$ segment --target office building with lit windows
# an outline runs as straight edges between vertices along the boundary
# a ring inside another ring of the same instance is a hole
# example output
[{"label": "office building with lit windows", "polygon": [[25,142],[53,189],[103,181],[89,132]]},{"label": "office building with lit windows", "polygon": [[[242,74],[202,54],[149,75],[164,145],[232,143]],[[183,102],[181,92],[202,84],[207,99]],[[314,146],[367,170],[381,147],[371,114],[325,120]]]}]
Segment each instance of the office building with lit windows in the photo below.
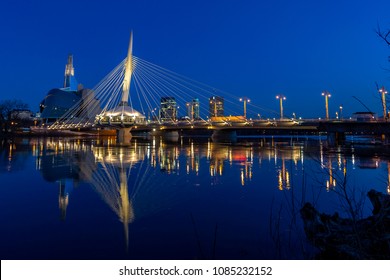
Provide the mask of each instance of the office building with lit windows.
[{"label": "office building with lit windows", "polygon": [[224,116],[224,101],[223,97],[216,96],[212,96],[209,100],[209,113],[210,117],[219,117]]},{"label": "office building with lit windows", "polygon": [[177,121],[177,105],[176,101],[174,97],[161,97],[160,104],[160,120],[163,122]]},{"label": "office building with lit windows", "polygon": [[199,120],[200,118],[200,113],[199,100],[200,99],[196,98],[191,101],[186,103],[187,109],[187,116],[192,120]]}]

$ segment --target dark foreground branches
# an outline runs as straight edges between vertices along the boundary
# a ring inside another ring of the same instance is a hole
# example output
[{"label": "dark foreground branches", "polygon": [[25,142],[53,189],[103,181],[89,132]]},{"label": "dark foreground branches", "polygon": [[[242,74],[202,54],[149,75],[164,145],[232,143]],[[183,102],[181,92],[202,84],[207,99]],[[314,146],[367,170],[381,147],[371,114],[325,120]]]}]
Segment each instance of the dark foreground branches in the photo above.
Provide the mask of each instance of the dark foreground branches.
[{"label": "dark foreground branches", "polygon": [[319,213],[310,203],[306,203],[300,212],[304,222],[304,227],[306,235],[309,241],[321,251],[316,258],[323,259],[390,259],[390,196],[370,189],[368,196],[373,206],[372,215],[364,219],[348,219],[340,218],[338,214],[328,215]]}]

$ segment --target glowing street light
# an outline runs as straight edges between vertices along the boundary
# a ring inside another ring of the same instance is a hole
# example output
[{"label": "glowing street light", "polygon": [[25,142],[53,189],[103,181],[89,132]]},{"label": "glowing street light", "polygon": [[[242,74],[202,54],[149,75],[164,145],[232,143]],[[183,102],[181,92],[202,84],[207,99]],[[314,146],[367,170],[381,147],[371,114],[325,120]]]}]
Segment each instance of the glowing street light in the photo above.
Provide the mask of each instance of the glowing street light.
[{"label": "glowing street light", "polygon": [[277,94],[276,99],[279,99],[280,103],[280,119],[283,119],[283,100],[286,100],[286,97],[283,95],[278,95]]},{"label": "glowing street light", "polygon": [[246,98],[240,98],[239,100],[240,102],[244,102],[244,118],[246,118],[246,107],[247,103],[251,102],[250,101],[250,99]]},{"label": "glowing street light", "polygon": [[328,98],[332,97],[331,96],[331,94],[329,92],[325,91],[323,93],[322,91],[322,96],[326,97],[325,98],[325,103],[326,117],[327,121],[329,118],[328,102]]},{"label": "glowing street light", "polygon": [[381,99],[383,108],[383,118],[387,119],[387,115],[386,100],[386,94],[388,93],[385,89],[383,85],[382,87],[379,91],[381,95]]},{"label": "glowing street light", "polygon": [[340,105],[339,110],[339,118],[342,119],[342,113],[343,107],[344,106]]}]

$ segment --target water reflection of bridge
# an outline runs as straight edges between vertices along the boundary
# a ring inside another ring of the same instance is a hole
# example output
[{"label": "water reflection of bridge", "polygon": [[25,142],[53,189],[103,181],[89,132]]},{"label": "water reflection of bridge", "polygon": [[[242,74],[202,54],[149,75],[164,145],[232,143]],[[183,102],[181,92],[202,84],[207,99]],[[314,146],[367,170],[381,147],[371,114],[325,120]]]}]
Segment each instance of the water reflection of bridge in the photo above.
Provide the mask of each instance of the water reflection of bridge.
[{"label": "water reflection of bridge", "polygon": [[[133,140],[129,146],[115,146],[115,139],[110,138],[103,140],[97,140],[91,145],[82,141],[65,140],[49,141],[34,144],[33,149],[37,157],[37,169],[50,170],[55,167],[56,172],[44,172],[45,180],[51,181],[55,180],[57,171],[65,177],[77,181],[90,181],[96,167],[86,169],[86,160],[96,163],[100,162],[111,163],[123,161],[128,164],[144,160],[154,168],[158,168],[168,174],[180,171],[179,155],[185,155],[186,161],[186,172],[199,172],[201,158],[206,158],[209,165],[209,176],[223,175],[224,165],[239,164],[243,166],[251,166],[254,157],[258,158],[260,165],[263,160],[276,162],[280,159],[291,160],[294,165],[304,161],[305,154],[311,153],[312,148],[316,151],[316,146],[305,146],[293,142],[289,139],[275,141],[274,138],[265,138],[254,145],[250,144],[238,145],[219,144],[209,141],[205,144],[191,140],[185,143],[175,143],[165,142],[160,138],[155,138],[150,141]],[[369,152],[357,162],[353,153],[349,154],[352,158],[352,165],[362,168],[375,168],[381,160],[378,156],[369,156]],[[343,161],[342,156],[343,151],[339,148],[335,150],[336,160],[332,154],[328,161],[337,161],[333,165],[341,166]],[[46,157],[50,157],[49,164],[42,163],[43,153]],[[321,155],[325,154],[322,144],[319,148]],[[321,156],[321,163],[325,161],[324,156]],[[330,150],[325,147],[328,155]]]},{"label": "water reflection of bridge", "polygon": [[[70,192],[71,188],[88,183],[116,215],[123,226],[126,241],[128,245],[129,225],[136,220],[169,207],[177,199],[175,194],[162,193],[161,184],[172,185],[185,175],[203,176],[206,169],[212,184],[218,184],[220,179],[233,165],[241,171],[237,175],[242,186],[248,185],[255,175],[254,168],[261,168],[264,163],[272,167],[271,172],[274,172],[275,188],[286,191],[290,190],[293,186],[291,179],[295,172],[304,169],[305,159],[317,160],[325,175],[321,184],[328,190],[338,187],[340,176],[347,173],[347,160],[352,168],[378,168],[383,161],[387,167],[386,186],[390,192],[390,164],[386,156],[359,154],[359,149],[348,151],[341,148],[330,149],[316,141],[312,144],[305,142],[295,142],[288,138],[281,139],[265,138],[257,142],[244,142],[234,145],[214,143],[210,141],[198,142],[190,140],[177,143],[164,142],[160,137],[148,141],[132,140],[128,146],[117,146],[113,138],[84,141],[73,139],[30,139],[31,150],[36,159],[36,168],[40,170],[45,180],[59,183],[59,206],[61,210],[61,218],[65,218],[67,206],[71,205]],[[13,155],[21,150],[18,143],[13,143],[10,147],[11,163]],[[156,175],[160,179],[165,181],[156,182]],[[180,191],[179,187],[174,191]]]}]

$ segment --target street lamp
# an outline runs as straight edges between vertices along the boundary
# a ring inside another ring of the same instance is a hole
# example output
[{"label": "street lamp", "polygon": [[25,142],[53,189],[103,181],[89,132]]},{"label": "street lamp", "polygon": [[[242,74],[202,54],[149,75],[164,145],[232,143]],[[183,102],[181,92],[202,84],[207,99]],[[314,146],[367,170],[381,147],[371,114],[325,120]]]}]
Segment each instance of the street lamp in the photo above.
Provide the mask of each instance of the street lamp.
[{"label": "street lamp", "polygon": [[325,91],[323,93],[322,91],[322,96],[326,97],[325,98],[325,103],[326,117],[327,121],[329,118],[328,103],[328,98],[332,96],[331,95],[329,92]]},{"label": "street lamp", "polygon": [[286,100],[286,97],[283,95],[278,95],[277,94],[276,99],[279,99],[280,103],[280,119],[283,119],[283,100]]},{"label": "street lamp", "polygon": [[383,109],[383,118],[386,119],[387,119],[387,115],[386,102],[386,96],[384,96],[388,93],[385,89],[383,85],[382,88],[378,90],[380,91],[379,92],[381,93],[381,97]]},{"label": "street lamp", "polygon": [[244,117],[246,120],[246,107],[247,103],[251,102],[250,101],[250,99],[246,98],[240,98],[239,101],[244,103]]},{"label": "street lamp", "polygon": [[339,118],[342,119],[342,113],[343,107],[344,106],[340,105],[339,110]]}]

